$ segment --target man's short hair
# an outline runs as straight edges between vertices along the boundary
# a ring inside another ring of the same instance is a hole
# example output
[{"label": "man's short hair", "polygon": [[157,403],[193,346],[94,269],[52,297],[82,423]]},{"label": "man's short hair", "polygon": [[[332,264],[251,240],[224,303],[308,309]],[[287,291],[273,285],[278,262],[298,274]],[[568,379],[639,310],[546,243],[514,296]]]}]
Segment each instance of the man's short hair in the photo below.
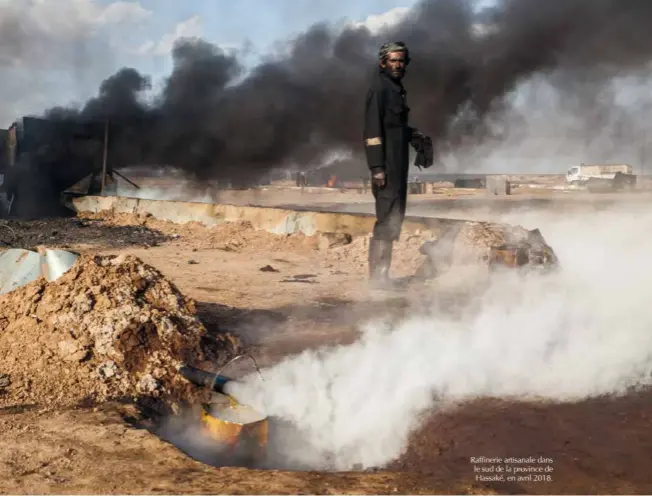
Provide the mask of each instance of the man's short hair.
[{"label": "man's short hair", "polygon": [[404,52],[406,57],[406,64],[409,63],[409,51],[406,44],[401,41],[395,41],[391,42],[387,42],[380,47],[379,54],[379,60],[384,61],[389,53],[396,52]]}]

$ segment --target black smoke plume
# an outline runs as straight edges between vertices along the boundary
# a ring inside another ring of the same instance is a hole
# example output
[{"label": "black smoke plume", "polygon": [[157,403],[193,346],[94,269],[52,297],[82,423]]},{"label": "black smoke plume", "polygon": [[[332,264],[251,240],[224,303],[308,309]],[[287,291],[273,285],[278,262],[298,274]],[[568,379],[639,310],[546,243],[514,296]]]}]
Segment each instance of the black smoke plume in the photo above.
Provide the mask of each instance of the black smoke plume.
[{"label": "black smoke plume", "polygon": [[460,0],[423,0],[397,25],[375,35],[362,26],[337,31],[326,25],[315,25],[292,42],[286,56],[264,62],[246,73],[238,59],[203,41],[181,40],[173,50],[174,69],[154,102],[144,103],[141,95],[151,87],[148,78],[134,69],[124,68],[101,85],[98,95],[79,110],[53,108],[45,114],[67,119],[109,120],[116,132],[111,153],[113,166],[142,163],[175,165],[201,178],[253,178],[273,167],[296,165],[307,168],[318,163],[326,152],[341,148],[362,157],[361,127],[363,102],[369,78],[377,66],[376,53],[381,42],[400,38],[410,46],[412,61],[405,81],[413,124],[432,137],[439,153],[446,153],[490,139],[501,139],[485,122],[501,114],[511,91],[533,75],[547,74],[559,89],[576,93],[590,106],[592,91],[615,76],[647,65],[652,55],[652,1],[644,0],[504,0],[478,13],[472,2]]}]

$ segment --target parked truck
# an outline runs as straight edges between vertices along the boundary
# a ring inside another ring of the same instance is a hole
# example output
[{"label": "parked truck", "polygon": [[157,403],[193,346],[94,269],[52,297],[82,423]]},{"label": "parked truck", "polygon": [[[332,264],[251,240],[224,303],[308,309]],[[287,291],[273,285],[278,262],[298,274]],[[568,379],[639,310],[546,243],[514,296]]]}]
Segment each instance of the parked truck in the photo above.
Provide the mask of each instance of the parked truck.
[{"label": "parked truck", "polygon": [[597,164],[593,165],[585,164],[580,164],[582,165],[571,167],[566,174],[566,181],[571,184],[585,184],[590,178],[605,179],[613,179],[617,173],[628,175],[633,175],[633,169],[631,165],[623,164]]},{"label": "parked truck", "polygon": [[632,189],[636,187],[636,175],[634,175],[632,166],[627,164],[583,164],[569,168],[566,176],[566,182],[572,185],[584,185],[592,192]]}]

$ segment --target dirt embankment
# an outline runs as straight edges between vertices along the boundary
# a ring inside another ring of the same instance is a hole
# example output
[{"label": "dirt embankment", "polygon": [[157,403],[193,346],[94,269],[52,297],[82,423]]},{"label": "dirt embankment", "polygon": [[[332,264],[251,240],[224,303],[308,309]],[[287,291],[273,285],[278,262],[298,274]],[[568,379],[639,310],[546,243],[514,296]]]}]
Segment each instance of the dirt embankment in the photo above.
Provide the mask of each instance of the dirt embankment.
[{"label": "dirt embankment", "polygon": [[177,365],[188,363],[211,369],[237,351],[239,344],[236,338],[227,334],[210,335],[195,314],[194,302],[183,295],[155,269],[134,257],[83,255],[66,275],[51,283],[41,279],[0,297],[0,404],[29,403],[56,406],[139,397],[152,399],[152,405],[172,405],[203,393],[190,386],[177,372]]},{"label": "dirt embankment", "polygon": [[[124,214],[109,212],[101,212],[97,214],[84,214],[90,222],[101,222],[105,226],[115,229],[137,228],[150,230],[170,239],[186,238],[196,250],[217,249],[230,252],[249,253],[255,256],[265,253],[277,253],[290,252],[312,258],[319,266],[339,272],[364,277],[368,271],[368,253],[371,234],[364,236],[352,236],[346,233],[319,233],[309,236],[299,233],[280,235],[254,229],[251,223],[245,221],[228,223],[208,227],[196,222],[181,224],[159,220],[149,215]],[[393,245],[392,260],[392,274],[397,277],[409,277],[421,272],[425,263],[433,262],[435,272],[440,274],[454,269],[455,274],[486,269],[490,263],[491,249],[506,245],[524,252],[529,263],[536,265],[555,265],[556,261],[553,250],[538,231],[530,231],[520,226],[488,222],[473,222],[469,221],[451,225],[445,229],[410,233],[404,232]]]}]

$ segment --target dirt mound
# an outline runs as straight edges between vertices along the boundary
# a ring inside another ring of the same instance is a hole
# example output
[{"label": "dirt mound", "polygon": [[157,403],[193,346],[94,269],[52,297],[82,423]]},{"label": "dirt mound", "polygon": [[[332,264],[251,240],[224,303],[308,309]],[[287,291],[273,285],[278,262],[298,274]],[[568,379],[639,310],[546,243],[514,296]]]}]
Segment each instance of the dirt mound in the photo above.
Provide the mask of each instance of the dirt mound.
[{"label": "dirt mound", "polygon": [[[403,234],[399,240],[393,244],[392,263],[392,276],[400,277],[413,275],[423,262],[425,258],[418,250],[424,243],[433,239],[433,235],[430,231],[416,234]],[[326,266],[338,269],[349,273],[366,274],[368,270],[368,253],[371,236],[359,236],[354,238],[350,244],[333,248],[323,254]]]},{"label": "dirt mound", "polygon": [[427,242],[419,250],[427,257],[420,273],[429,276],[441,275],[448,272],[456,278],[460,278],[463,272],[473,276],[487,275],[490,268],[499,267],[538,269],[550,269],[558,267],[558,261],[554,252],[537,229],[529,230],[519,226],[485,222],[467,222],[454,225],[442,232],[436,240]]},{"label": "dirt mound", "polygon": [[[393,244],[392,273],[395,277],[417,275],[429,277],[439,276],[451,271],[453,277],[460,277],[466,272],[473,277],[486,273],[488,268],[498,262],[508,266],[512,261],[509,257],[516,257],[513,266],[520,264],[535,267],[552,267],[558,265],[554,252],[538,230],[529,230],[519,226],[486,222],[475,222],[467,221],[452,224],[440,232],[428,231],[412,234],[403,233],[400,239]],[[324,254],[328,266],[341,268],[346,267],[349,272],[364,273],[369,269],[367,259],[370,236],[354,238],[350,244],[333,248]]]},{"label": "dirt mound", "polygon": [[517,249],[524,251],[524,258],[521,264],[546,265],[555,265],[557,260],[553,250],[546,242],[538,229],[529,230],[521,226],[484,222],[469,222],[464,224],[454,236],[453,241],[454,264],[461,265],[471,263],[477,263],[488,266],[492,259],[492,249],[504,250]]},{"label": "dirt mound", "polygon": [[0,297],[0,379],[0,403],[76,404],[82,401],[98,402],[128,397],[151,398],[156,405],[172,405],[184,399],[192,399],[203,393],[187,383],[177,372],[177,366],[183,362],[205,367],[214,367],[237,351],[239,341],[227,334],[210,335],[196,316],[194,302],[184,296],[155,269],[134,257],[97,256],[85,255],[62,277],[51,283],[41,279]]},{"label": "dirt mound", "polygon": [[184,223],[160,220],[149,214],[132,214],[103,211],[96,213],[83,212],[83,220],[92,224],[97,223],[105,228],[124,228],[128,227],[146,229],[156,232],[170,240],[178,240],[182,238],[189,240],[194,248],[201,249],[217,249],[233,252],[253,253],[257,255],[261,252],[283,252],[290,251],[307,253],[317,249],[319,239],[315,236],[308,236],[302,233],[286,234],[280,235],[257,229],[252,226],[251,222],[242,220],[207,226],[195,221]]}]

